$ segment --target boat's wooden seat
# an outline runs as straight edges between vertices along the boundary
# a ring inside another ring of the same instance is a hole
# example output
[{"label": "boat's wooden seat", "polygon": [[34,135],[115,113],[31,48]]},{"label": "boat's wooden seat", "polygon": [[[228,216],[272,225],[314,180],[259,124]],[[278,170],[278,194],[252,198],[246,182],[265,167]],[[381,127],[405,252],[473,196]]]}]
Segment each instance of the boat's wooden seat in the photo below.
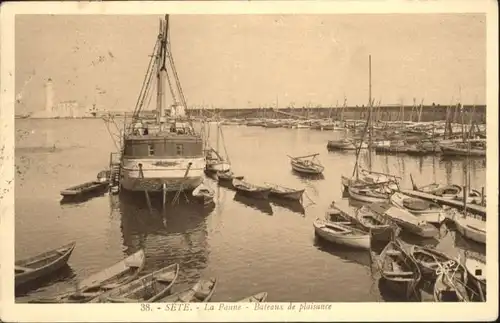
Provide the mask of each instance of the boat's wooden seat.
[{"label": "boat's wooden seat", "polygon": [[28,272],[35,271],[35,269],[30,268],[22,266],[15,265],[15,271]]},{"label": "boat's wooden seat", "polygon": [[162,275],[156,276],[155,277],[155,278],[158,282],[169,283],[173,281],[175,277],[175,273],[170,273],[170,272]]},{"label": "boat's wooden seat", "polygon": [[400,255],[401,253],[401,251],[395,250],[390,250],[386,251],[386,254],[389,255]]},{"label": "boat's wooden seat", "polygon": [[352,224],[352,222],[348,221],[336,221],[332,223],[346,225]]},{"label": "boat's wooden seat", "polygon": [[393,271],[386,271],[383,273],[387,276],[411,276],[415,274],[412,272]]},{"label": "boat's wooden seat", "polygon": [[149,282],[144,282],[140,285],[134,289],[126,291],[125,290],[126,295],[132,295],[136,293],[142,291],[147,289],[145,288],[151,287],[153,283],[153,281],[147,281]]}]

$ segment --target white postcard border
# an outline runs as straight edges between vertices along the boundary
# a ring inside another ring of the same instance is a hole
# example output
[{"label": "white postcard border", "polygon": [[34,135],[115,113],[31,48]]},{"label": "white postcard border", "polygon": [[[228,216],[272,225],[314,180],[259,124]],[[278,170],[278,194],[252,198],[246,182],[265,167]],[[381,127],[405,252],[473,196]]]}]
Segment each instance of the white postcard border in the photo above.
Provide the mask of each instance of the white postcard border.
[{"label": "white postcard border", "polygon": [[[0,142],[0,229],[3,246],[14,246],[14,83],[15,72],[14,24],[15,14],[162,14],[166,12],[173,14],[238,14],[293,13],[297,14],[392,13],[487,13],[487,136],[488,140],[487,163],[487,179],[488,212],[492,215],[488,219],[487,255],[488,261],[488,301],[484,303],[455,304],[435,303],[321,303],[331,305],[331,310],[298,311],[301,303],[294,303],[297,310],[287,310],[290,303],[265,303],[271,305],[282,304],[286,310],[257,310],[249,309],[233,311],[228,310],[167,312],[161,311],[141,311],[141,304],[14,304],[14,279],[13,274],[14,248],[1,248],[0,261],[0,318],[4,321],[38,322],[51,321],[83,322],[126,321],[148,322],[187,321],[349,321],[357,320],[376,321],[464,320],[492,320],[498,316],[498,231],[498,198],[498,100],[498,15],[495,1],[444,0],[422,1],[365,1],[262,1],[242,2],[238,1],[162,2],[25,2],[1,4],[1,77]],[[232,303],[209,303],[218,308],[222,304]]]}]

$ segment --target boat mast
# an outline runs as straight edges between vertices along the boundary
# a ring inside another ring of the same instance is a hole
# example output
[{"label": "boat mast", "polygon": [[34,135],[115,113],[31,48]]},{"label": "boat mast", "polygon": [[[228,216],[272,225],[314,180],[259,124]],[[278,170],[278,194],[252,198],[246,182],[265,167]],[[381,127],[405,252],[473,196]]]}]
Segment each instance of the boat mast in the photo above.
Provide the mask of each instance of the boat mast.
[{"label": "boat mast", "polygon": [[163,112],[164,90],[163,92],[164,70],[166,72],[164,55],[165,51],[165,35],[163,34],[164,30],[164,21],[160,19],[159,33],[158,38],[159,36],[160,44],[156,57],[157,61],[156,63],[157,71],[157,97],[156,118],[157,124],[161,124],[161,119]]}]

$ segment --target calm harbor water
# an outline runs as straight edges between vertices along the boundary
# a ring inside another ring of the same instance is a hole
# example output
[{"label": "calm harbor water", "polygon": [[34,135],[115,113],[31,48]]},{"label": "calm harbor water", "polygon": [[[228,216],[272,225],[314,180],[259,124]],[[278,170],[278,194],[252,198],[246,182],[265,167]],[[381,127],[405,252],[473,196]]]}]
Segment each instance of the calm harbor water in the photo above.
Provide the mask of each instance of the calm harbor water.
[{"label": "calm harbor water", "polygon": [[[184,202],[170,206],[162,213],[160,200],[153,200],[153,211],[148,210],[143,196],[100,196],[78,204],[60,204],[60,189],[95,179],[98,172],[107,166],[110,152],[116,149],[102,120],[16,120],[16,202],[15,209],[16,259],[28,257],[76,240],[77,246],[68,263],[70,267],[33,291],[18,294],[17,302],[56,293],[72,286],[75,282],[112,264],[141,248],[146,249],[146,272],[177,262],[182,266],[177,288],[182,288],[202,277],[218,277],[218,285],[212,301],[234,301],[258,292],[268,291],[268,301],[323,301],[327,302],[380,301],[390,300],[373,277],[370,254],[364,251],[355,251],[331,245],[315,238],[312,223],[316,217],[322,217],[332,199],[345,206],[350,202],[341,197],[340,175],[351,175],[355,160],[355,152],[327,152],[326,141],[344,136],[342,132],[301,129],[271,129],[241,126],[223,126],[226,147],[235,172],[256,183],[270,182],[292,187],[305,187],[304,212],[273,204],[256,204],[226,188],[216,188],[216,206],[210,210]],[[446,183],[463,184],[464,160],[444,160],[438,157],[387,156],[372,154],[372,169],[402,176],[402,187],[411,187],[409,173],[420,186],[434,181]],[[325,169],[323,179],[302,179],[292,173],[287,155],[298,156],[318,152]],[[443,227],[440,241],[410,241],[423,244],[434,243],[438,248],[454,254],[460,248],[477,248]],[[485,185],[486,165],[485,160],[471,160],[471,186],[478,189]],[[360,158],[366,166],[368,157],[366,153]],[[214,181],[207,179],[207,184],[217,187]]]}]

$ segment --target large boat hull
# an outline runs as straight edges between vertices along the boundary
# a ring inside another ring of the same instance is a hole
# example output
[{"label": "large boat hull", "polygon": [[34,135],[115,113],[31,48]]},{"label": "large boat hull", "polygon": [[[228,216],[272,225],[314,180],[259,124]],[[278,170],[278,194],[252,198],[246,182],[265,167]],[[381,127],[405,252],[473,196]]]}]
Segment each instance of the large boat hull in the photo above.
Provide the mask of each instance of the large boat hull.
[{"label": "large boat hull", "polygon": [[[205,166],[205,162],[204,158],[163,159],[124,159],[122,162],[121,177],[121,185],[123,189],[130,191],[154,191],[162,192],[165,185],[167,192],[186,191],[193,190],[203,182],[203,177]],[[139,167],[140,163],[142,166],[142,175]],[[189,166],[189,173],[187,171]]]}]

